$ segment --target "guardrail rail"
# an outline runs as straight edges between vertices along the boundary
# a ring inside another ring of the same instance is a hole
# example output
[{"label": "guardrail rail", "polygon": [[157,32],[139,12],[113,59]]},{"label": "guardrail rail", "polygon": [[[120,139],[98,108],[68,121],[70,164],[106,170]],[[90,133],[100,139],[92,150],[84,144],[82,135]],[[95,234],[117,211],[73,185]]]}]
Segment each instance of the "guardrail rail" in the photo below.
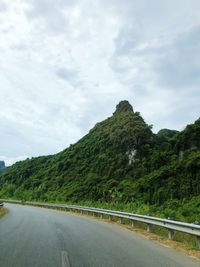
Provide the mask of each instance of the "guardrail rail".
[{"label": "guardrail rail", "polygon": [[[119,218],[121,224],[123,219],[129,219],[132,223],[133,227],[135,221],[146,223],[147,225],[147,232],[151,232],[153,224],[154,225],[166,228],[168,231],[168,238],[173,239],[175,235],[176,231],[178,231],[189,234],[194,235],[196,238],[198,248],[200,248],[200,225],[193,223],[186,223],[169,219],[164,219],[152,216],[142,215],[126,212],[111,210],[96,208],[80,206],[75,205],[53,204],[35,202],[11,200],[2,200],[4,202],[15,204],[22,204],[47,208],[58,209],[68,211],[80,211],[81,213],[86,212],[87,214],[92,213],[93,215],[97,214],[101,216],[101,218],[105,215],[109,217],[109,220],[111,220],[113,216]],[[0,202],[1,203],[1,199]]]}]

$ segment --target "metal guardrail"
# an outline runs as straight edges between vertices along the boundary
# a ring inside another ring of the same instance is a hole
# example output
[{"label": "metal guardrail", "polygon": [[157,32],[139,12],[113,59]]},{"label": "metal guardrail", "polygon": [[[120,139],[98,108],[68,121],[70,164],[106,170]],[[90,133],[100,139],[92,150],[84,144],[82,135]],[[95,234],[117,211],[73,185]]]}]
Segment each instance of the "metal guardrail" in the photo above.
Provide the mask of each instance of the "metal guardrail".
[{"label": "metal guardrail", "polygon": [[178,231],[196,236],[197,244],[200,249],[200,225],[193,223],[183,223],[183,222],[166,219],[150,216],[142,215],[126,212],[96,208],[80,206],[72,205],[56,204],[52,204],[36,202],[27,202],[11,200],[1,200],[8,203],[19,204],[23,204],[47,208],[59,209],[64,210],[74,211],[76,210],[81,212],[81,213],[85,212],[94,214],[98,214],[102,217],[104,215],[108,216],[111,221],[111,217],[116,217],[120,219],[121,224],[123,219],[128,219],[132,221],[132,225],[134,226],[134,222],[139,221],[137,222],[142,222],[147,224],[147,232],[151,232],[153,224],[154,225],[159,226],[168,229],[168,235],[169,239],[173,239],[174,235],[175,235],[176,231]]}]

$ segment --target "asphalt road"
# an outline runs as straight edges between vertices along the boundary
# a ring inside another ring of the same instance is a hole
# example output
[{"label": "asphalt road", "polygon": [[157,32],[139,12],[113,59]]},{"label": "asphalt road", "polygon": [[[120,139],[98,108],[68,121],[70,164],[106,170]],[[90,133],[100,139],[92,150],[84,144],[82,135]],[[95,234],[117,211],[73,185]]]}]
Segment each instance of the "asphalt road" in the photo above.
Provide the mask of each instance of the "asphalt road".
[{"label": "asphalt road", "polygon": [[10,211],[7,215],[0,219],[0,267],[162,267],[194,267],[200,267],[200,262],[188,257],[169,248],[165,247],[147,239],[140,237],[127,230],[121,228],[117,226],[88,218],[59,211],[45,209],[34,207],[6,204]]}]

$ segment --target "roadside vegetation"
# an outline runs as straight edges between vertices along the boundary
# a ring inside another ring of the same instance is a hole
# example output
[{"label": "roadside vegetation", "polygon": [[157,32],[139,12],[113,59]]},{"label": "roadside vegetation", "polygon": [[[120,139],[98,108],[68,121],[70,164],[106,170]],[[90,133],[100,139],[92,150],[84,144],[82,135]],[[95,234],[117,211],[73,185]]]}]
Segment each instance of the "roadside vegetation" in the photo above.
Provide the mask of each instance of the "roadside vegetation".
[{"label": "roadside vegetation", "polygon": [[8,212],[9,211],[5,208],[1,207],[0,210],[0,218]]}]

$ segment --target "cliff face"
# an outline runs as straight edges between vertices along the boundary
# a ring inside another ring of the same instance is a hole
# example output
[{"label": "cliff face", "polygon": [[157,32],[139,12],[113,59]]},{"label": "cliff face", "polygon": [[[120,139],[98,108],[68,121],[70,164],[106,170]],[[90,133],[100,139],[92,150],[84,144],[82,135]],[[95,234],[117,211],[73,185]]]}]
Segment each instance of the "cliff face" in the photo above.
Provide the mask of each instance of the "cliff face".
[{"label": "cliff face", "polygon": [[6,168],[5,163],[4,161],[0,161],[0,170],[2,170]]}]

